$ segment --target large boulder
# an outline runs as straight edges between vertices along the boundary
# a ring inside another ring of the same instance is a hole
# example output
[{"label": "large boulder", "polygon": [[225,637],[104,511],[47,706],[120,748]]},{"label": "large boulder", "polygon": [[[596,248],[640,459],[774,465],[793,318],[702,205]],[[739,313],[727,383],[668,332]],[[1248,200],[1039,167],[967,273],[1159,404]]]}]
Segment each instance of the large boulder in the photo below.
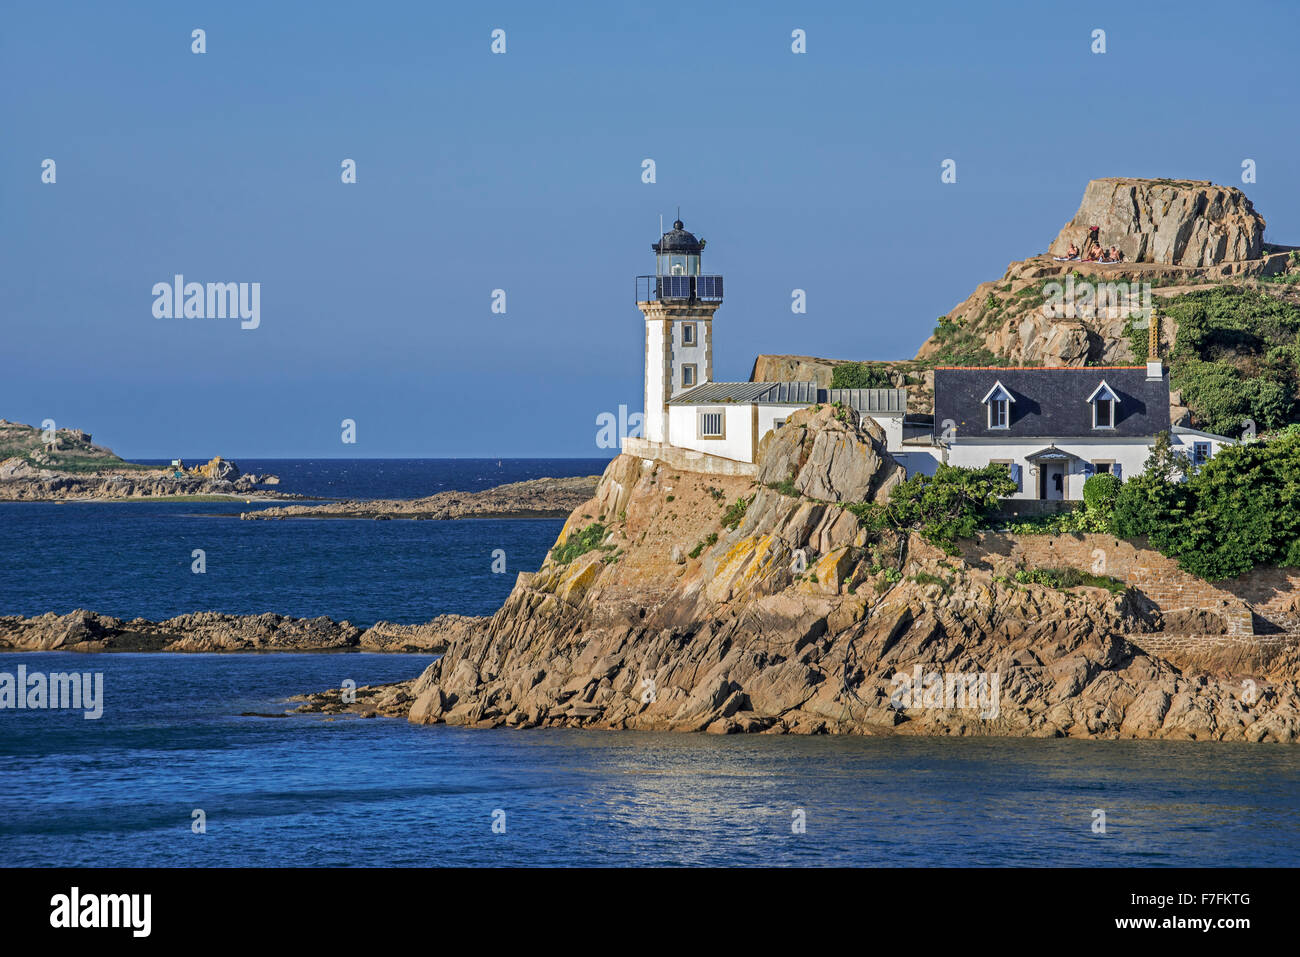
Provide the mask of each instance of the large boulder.
[{"label": "large boulder", "polygon": [[235,463],[225,460],[220,456],[216,456],[206,464],[198,468],[198,472],[204,477],[214,481],[233,481],[241,477],[241,471]]},{"label": "large boulder", "polygon": [[818,388],[829,389],[831,386],[834,367],[842,360],[831,360],[805,356],[787,355],[757,355],[749,380],[755,382],[814,381]]},{"label": "large boulder", "polygon": [[861,417],[850,407],[823,405],[797,411],[788,418],[785,427],[765,435],[759,446],[757,480],[775,486],[790,480],[799,493],[810,498],[832,502],[857,502],[886,497],[889,489],[905,478],[905,470],[886,452],[886,435],[870,417]]},{"label": "large boulder", "polygon": [[1178,181],[1163,179],[1104,178],[1090,181],[1077,213],[1053,241],[1049,250],[1052,256],[1064,256],[1071,241],[1083,249],[1091,226],[1099,227],[1098,241],[1105,247],[1118,245],[1128,261],[1202,267],[1261,258],[1265,223],[1244,193],[1236,188],[1217,186],[1207,181]]},{"label": "large boulder", "polygon": [[0,481],[10,481],[31,480],[39,478],[41,473],[24,458],[15,456],[0,462]]}]

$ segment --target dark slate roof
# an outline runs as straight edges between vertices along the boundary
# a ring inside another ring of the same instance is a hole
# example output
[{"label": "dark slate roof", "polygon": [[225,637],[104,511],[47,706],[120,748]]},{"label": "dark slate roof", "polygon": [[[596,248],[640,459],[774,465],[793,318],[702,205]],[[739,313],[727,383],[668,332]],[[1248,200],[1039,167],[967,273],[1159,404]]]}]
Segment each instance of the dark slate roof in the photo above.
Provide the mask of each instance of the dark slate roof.
[{"label": "dark slate roof", "polygon": [[814,381],[797,381],[793,382],[740,382],[736,383],[716,382],[705,383],[682,392],[670,400],[670,404],[681,404],[694,405],[726,402],[768,404],[811,405],[819,401],[819,392]]},{"label": "dark slate roof", "polygon": [[[1123,437],[1151,436],[1170,429],[1168,372],[1160,380],[1148,380],[1145,366],[1095,366],[1079,368],[1043,367],[1004,368],[988,367],[939,367],[934,372],[935,435],[942,433],[946,419],[956,423],[958,440],[971,437],[1076,437],[1113,435]],[[1114,430],[1092,429],[1092,409],[1087,399],[1103,381],[1119,396]],[[1011,395],[1008,429],[988,429],[987,408],[981,400],[999,381]]]},{"label": "dark slate roof", "polygon": [[703,240],[699,240],[690,232],[685,230],[683,222],[679,219],[674,222],[672,230],[663,234],[660,240],[652,245],[652,249],[657,253],[677,253],[698,255],[701,251],[705,244]]}]

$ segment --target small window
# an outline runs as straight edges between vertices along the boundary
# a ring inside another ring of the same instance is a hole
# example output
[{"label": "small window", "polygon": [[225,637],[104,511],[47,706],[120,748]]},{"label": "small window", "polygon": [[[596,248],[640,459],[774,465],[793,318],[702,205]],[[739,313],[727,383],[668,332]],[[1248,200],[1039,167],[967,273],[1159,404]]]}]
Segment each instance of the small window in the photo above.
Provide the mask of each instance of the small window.
[{"label": "small window", "polygon": [[1211,456],[1211,446],[1209,442],[1195,442],[1194,444],[1192,461],[1194,465],[1199,467],[1207,462]]},{"label": "small window", "polygon": [[773,432],[782,428],[786,425],[786,418],[777,418],[773,420]]},{"label": "small window", "polygon": [[684,388],[691,387],[695,385],[697,381],[697,364],[683,364],[681,371],[681,383]]},{"label": "small window", "polygon": [[696,323],[688,322],[682,325],[681,341],[684,346],[693,346],[697,344],[696,334],[697,335]]},{"label": "small window", "polygon": [[989,401],[989,428],[994,429],[1004,429],[1008,427],[1008,403],[1006,399],[1002,398],[995,398]]},{"label": "small window", "polygon": [[725,414],[723,410],[711,410],[707,411],[700,411],[698,415],[698,438],[725,438]]},{"label": "small window", "polygon": [[981,400],[987,406],[988,424],[988,429],[1009,429],[1010,405],[1016,400],[1000,381],[994,384]]},{"label": "small window", "polygon": [[1115,425],[1116,414],[1119,396],[1103,380],[1086,399],[1092,405],[1093,429],[1113,429]]},{"label": "small window", "polygon": [[1114,403],[1113,399],[1099,398],[1094,401],[1094,428],[1107,429],[1114,427]]},{"label": "small window", "polygon": [[1096,461],[1092,463],[1094,468],[1095,474],[1110,474],[1112,470],[1113,461]]}]

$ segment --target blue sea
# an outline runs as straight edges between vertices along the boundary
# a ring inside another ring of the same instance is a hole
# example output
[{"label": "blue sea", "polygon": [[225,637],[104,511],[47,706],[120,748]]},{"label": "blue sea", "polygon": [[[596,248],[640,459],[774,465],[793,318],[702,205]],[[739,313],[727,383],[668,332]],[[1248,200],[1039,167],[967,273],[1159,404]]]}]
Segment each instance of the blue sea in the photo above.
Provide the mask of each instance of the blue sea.
[{"label": "blue sea", "polygon": [[[84,608],[119,617],[160,619],[203,609],[243,615],[274,612],[301,617],[326,616],[364,626],[379,620],[417,624],[444,612],[477,615],[494,613],[511,589],[517,572],[536,570],[564,524],[561,519],[480,519],[463,521],[299,519],[262,522],[239,521],[239,514],[277,504],[132,502],[111,503],[0,503],[0,615],[62,613]],[[601,474],[608,460],[350,460],[239,460],[243,471],[280,475],[279,490],[324,498],[417,498],[449,490],[473,491],[532,478]],[[493,571],[495,550],[505,551],[505,571]],[[194,550],[203,551],[204,573],[194,573]]]},{"label": "blue sea", "polygon": [[[405,720],[301,715],[278,718],[289,695],[355,681],[360,685],[415,677],[431,656],[352,654],[203,655],[0,653],[0,672],[102,672],[103,715],[87,721],[80,711],[0,710],[0,854],[8,865],[778,865],[1300,865],[1300,758],[1290,746],[1204,743],[681,735],[571,730],[477,730],[409,725]],[[558,532],[560,521],[238,521],[239,506],[149,503],[66,505],[0,504],[0,615],[85,607],[121,616],[158,618],[202,608],[416,622],[444,612],[491,613],[509,591],[516,571],[535,569]],[[592,474],[600,462],[383,462],[325,460],[319,463],[240,463],[246,470],[276,471],[289,491],[331,497],[408,497],[454,487],[477,488],[544,474]],[[509,574],[491,574],[491,551],[506,550]],[[190,571],[194,547],[207,553],[206,575]],[[193,833],[199,811],[207,832]]]}]

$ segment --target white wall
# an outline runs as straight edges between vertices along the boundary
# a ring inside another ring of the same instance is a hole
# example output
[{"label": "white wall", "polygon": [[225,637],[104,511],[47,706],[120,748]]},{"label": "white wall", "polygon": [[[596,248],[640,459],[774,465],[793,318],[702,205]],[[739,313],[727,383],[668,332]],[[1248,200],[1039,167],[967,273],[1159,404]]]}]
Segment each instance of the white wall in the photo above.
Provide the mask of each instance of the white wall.
[{"label": "white wall", "polygon": [[[671,392],[674,396],[688,388],[710,381],[708,376],[711,323],[697,320],[674,320],[671,325]],[[682,386],[682,367],[689,364],[695,364],[697,377],[695,383],[689,387]],[[694,322],[696,333],[696,344],[686,345],[683,340],[683,326],[690,321]]]},{"label": "white wall", "polygon": [[[673,405],[669,407],[669,440],[671,444],[683,448],[692,449],[743,462],[751,462],[754,437],[752,404],[725,403],[717,405]],[[725,439],[698,439],[697,413],[702,410],[721,410],[725,417]]]},{"label": "white wall", "polygon": [[[1141,473],[1150,451],[1148,440],[1142,438],[1124,439],[1024,439],[1013,441],[960,439],[949,448],[947,464],[969,468],[980,468],[995,460],[1012,460],[1022,466],[1022,490],[1010,497],[1020,499],[1038,499],[1038,476],[1030,471],[1031,465],[1024,457],[1052,444],[1087,461],[1111,460],[1120,464],[1121,477],[1125,480]],[[1080,461],[1069,461],[1067,465],[1064,488],[1065,499],[1082,500],[1083,485],[1087,478]]]},{"label": "white wall", "polygon": [[941,450],[935,448],[933,452],[917,450],[891,452],[893,457],[906,471],[908,479],[915,474],[934,475],[941,460],[939,456]]},{"label": "white wall", "polygon": [[[753,449],[773,427],[776,419],[787,419],[795,412],[808,407],[804,404],[779,405],[775,404],[757,404],[757,434],[753,432],[753,410],[755,406],[751,404],[725,403],[717,405],[670,405],[668,433],[668,441],[677,446],[711,453],[744,462],[753,461]],[[726,411],[726,438],[721,440],[698,438],[697,415],[701,409],[717,409]],[[886,432],[888,449],[892,451],[901,446],[902,424],[901,416],[883,416],[876,420]],[[931,454],[920,453],[920,458],[929,462],[918,461],[917,468],[931,475],[937,463]]]},{"label": "white wall", "polygon": [[659,320],[646,320],[645,384],[643,436],[653,442],[666,441],[667,435],[662,406],[667,394],[663,358],[664,342],[663,335],[665,323]]}]

